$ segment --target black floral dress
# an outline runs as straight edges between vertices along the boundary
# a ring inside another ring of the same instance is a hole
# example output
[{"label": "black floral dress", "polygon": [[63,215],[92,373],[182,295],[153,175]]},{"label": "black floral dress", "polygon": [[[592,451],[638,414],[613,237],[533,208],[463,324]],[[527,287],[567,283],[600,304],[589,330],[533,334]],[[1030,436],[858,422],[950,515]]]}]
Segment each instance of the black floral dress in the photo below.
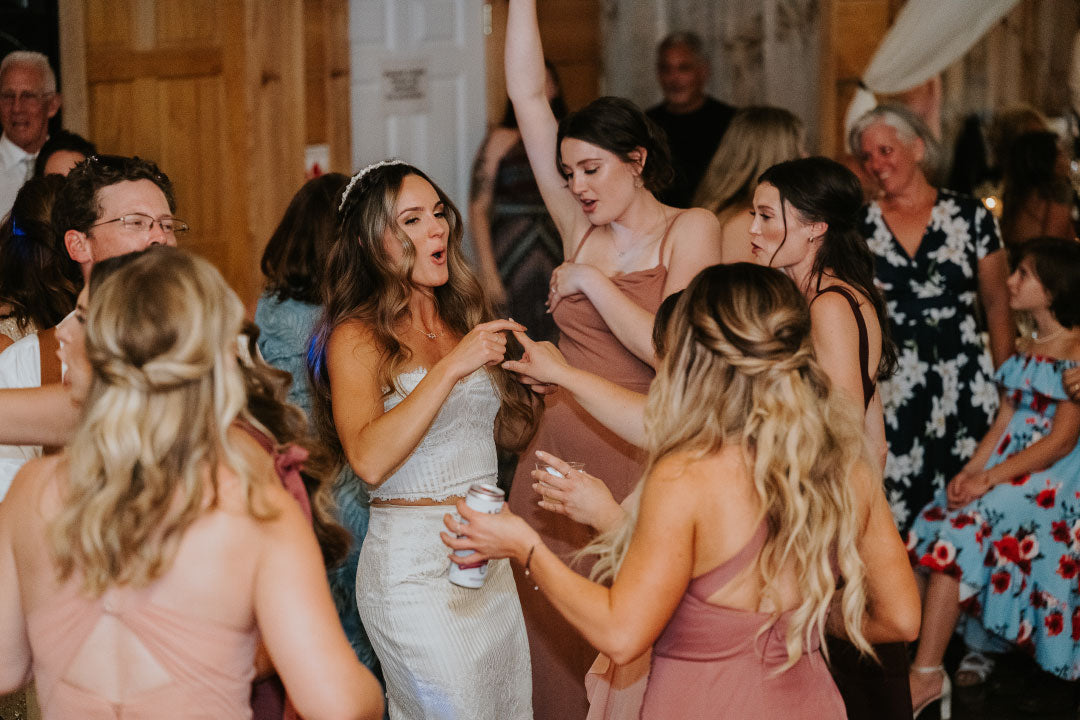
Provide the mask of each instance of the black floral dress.
[{"label": "black floral dress", "polygon": [[998,404],[992,362],[976,317],[978,261],[1002,247],[997,222],[978,200],[942,189],[932,210],[931,219],[914,257],[909,256],[886,224],[876,201],[863,208],[860,227],[875,258],[876,281],[886,297],[893,338],[898,350],[898,369],[891,379],[880,381],[889,451],[885,471],[886,493],[898,526],[904,532],[917,514],[969,459],[995,416]]}]

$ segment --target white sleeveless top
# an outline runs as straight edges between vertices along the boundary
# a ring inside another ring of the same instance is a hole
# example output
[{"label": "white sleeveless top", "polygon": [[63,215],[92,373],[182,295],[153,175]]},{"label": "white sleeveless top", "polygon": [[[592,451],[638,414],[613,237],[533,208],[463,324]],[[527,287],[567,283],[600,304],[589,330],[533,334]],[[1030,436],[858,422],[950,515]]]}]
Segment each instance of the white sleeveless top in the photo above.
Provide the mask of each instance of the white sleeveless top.
[{"label": "white sleeveless top", "polygon": [[[497,459],[494,438],[494,421],[500,406],[498,394],[486,370],[481,368],[456,383],[421,441],[398,469],[380,486],[370,490],[371,498],[381,500],[417,500],[427,498],[441,500],[466,494],[471,484],[478,482],[495,483],[497,478]],[[428,373],[425,367],[399,374],[396,388],[384,401],[384,411],[389,411],[403,400]]]}]

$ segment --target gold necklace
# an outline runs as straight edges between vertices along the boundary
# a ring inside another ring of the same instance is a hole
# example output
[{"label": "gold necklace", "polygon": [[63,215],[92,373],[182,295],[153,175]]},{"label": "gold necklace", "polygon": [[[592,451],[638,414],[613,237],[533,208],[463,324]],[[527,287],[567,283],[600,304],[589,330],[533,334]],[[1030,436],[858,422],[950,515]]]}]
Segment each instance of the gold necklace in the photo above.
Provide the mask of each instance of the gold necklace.
[{"label": "gold necklace", "polygon": [[446,333],[443,332],[428,332],[424,330],[419,329],[414,326],[410,325],[413,330],[433,341],[434,341],[441,337]]}]

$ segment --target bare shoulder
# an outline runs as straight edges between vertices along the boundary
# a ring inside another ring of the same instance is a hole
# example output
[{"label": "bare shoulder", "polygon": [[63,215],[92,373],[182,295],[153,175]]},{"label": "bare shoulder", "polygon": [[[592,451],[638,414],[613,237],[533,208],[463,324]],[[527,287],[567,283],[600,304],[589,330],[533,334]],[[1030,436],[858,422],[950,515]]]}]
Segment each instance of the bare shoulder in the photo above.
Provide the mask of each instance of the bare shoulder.
[{"label": "bare shoulder", "polygon": [[327,344],[327,359],[330,364],[334,364],[352,359],[366,365],[374,366],[380,354],[374,331],[371,325],[364,321],[358,320],[349,320],[340,324],[332,331]]},{"label": "bare shoulder", "polygon": [[1070,341],[1063,354],[1063,359],[1080,362],[1080,334]]},{"label": "bare shoulder", "polygon": [[664,486],[670,490],[689,490],[700,489],[701,482],[710,483],[722,475],[726,477],[744,475],[742,454],[738,447],[725,447],[718,452],[705,455],[697,451],[680,451],[671,453],[658,461],[651,469],[648,478],[648,482]]},{"label": "bare shoulder", "polygon": [[13,479],[12,484],[0,505],[0,527],[12,527],[25,526],[27,522],[40,517],[49,511],[49,506],[58,507],[60,503],[59,497],[61,482],[67,471],[67,464],[63,453],[34,459],[22,466]]},{"label": "bare shoulder", "polygon": [[716,215],[704,208],[691,208],[680,211],[671,228],[671,239],[675,242],[698,242],[704,237],[719,238],[721,233],[721,224]]}]

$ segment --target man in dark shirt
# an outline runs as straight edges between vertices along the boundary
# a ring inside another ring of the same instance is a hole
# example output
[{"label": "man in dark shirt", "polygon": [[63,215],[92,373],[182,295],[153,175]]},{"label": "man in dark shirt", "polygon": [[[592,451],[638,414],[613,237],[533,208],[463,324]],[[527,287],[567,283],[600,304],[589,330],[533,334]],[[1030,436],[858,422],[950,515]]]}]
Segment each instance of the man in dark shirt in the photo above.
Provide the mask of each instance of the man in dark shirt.
[{"label": "man in dark shirt", "polygon": [[662,103],[648,110],[646,114],[666,132],[676,176],[671,186],[659,196],[662,201],[676,207],[689,207],[698,184],[703,176],[736,109],[704,93],[708,74],[708,65],[701,38],[693,32],[678,32],[665,37],[657,48],[657,74],[664,98]]}]

